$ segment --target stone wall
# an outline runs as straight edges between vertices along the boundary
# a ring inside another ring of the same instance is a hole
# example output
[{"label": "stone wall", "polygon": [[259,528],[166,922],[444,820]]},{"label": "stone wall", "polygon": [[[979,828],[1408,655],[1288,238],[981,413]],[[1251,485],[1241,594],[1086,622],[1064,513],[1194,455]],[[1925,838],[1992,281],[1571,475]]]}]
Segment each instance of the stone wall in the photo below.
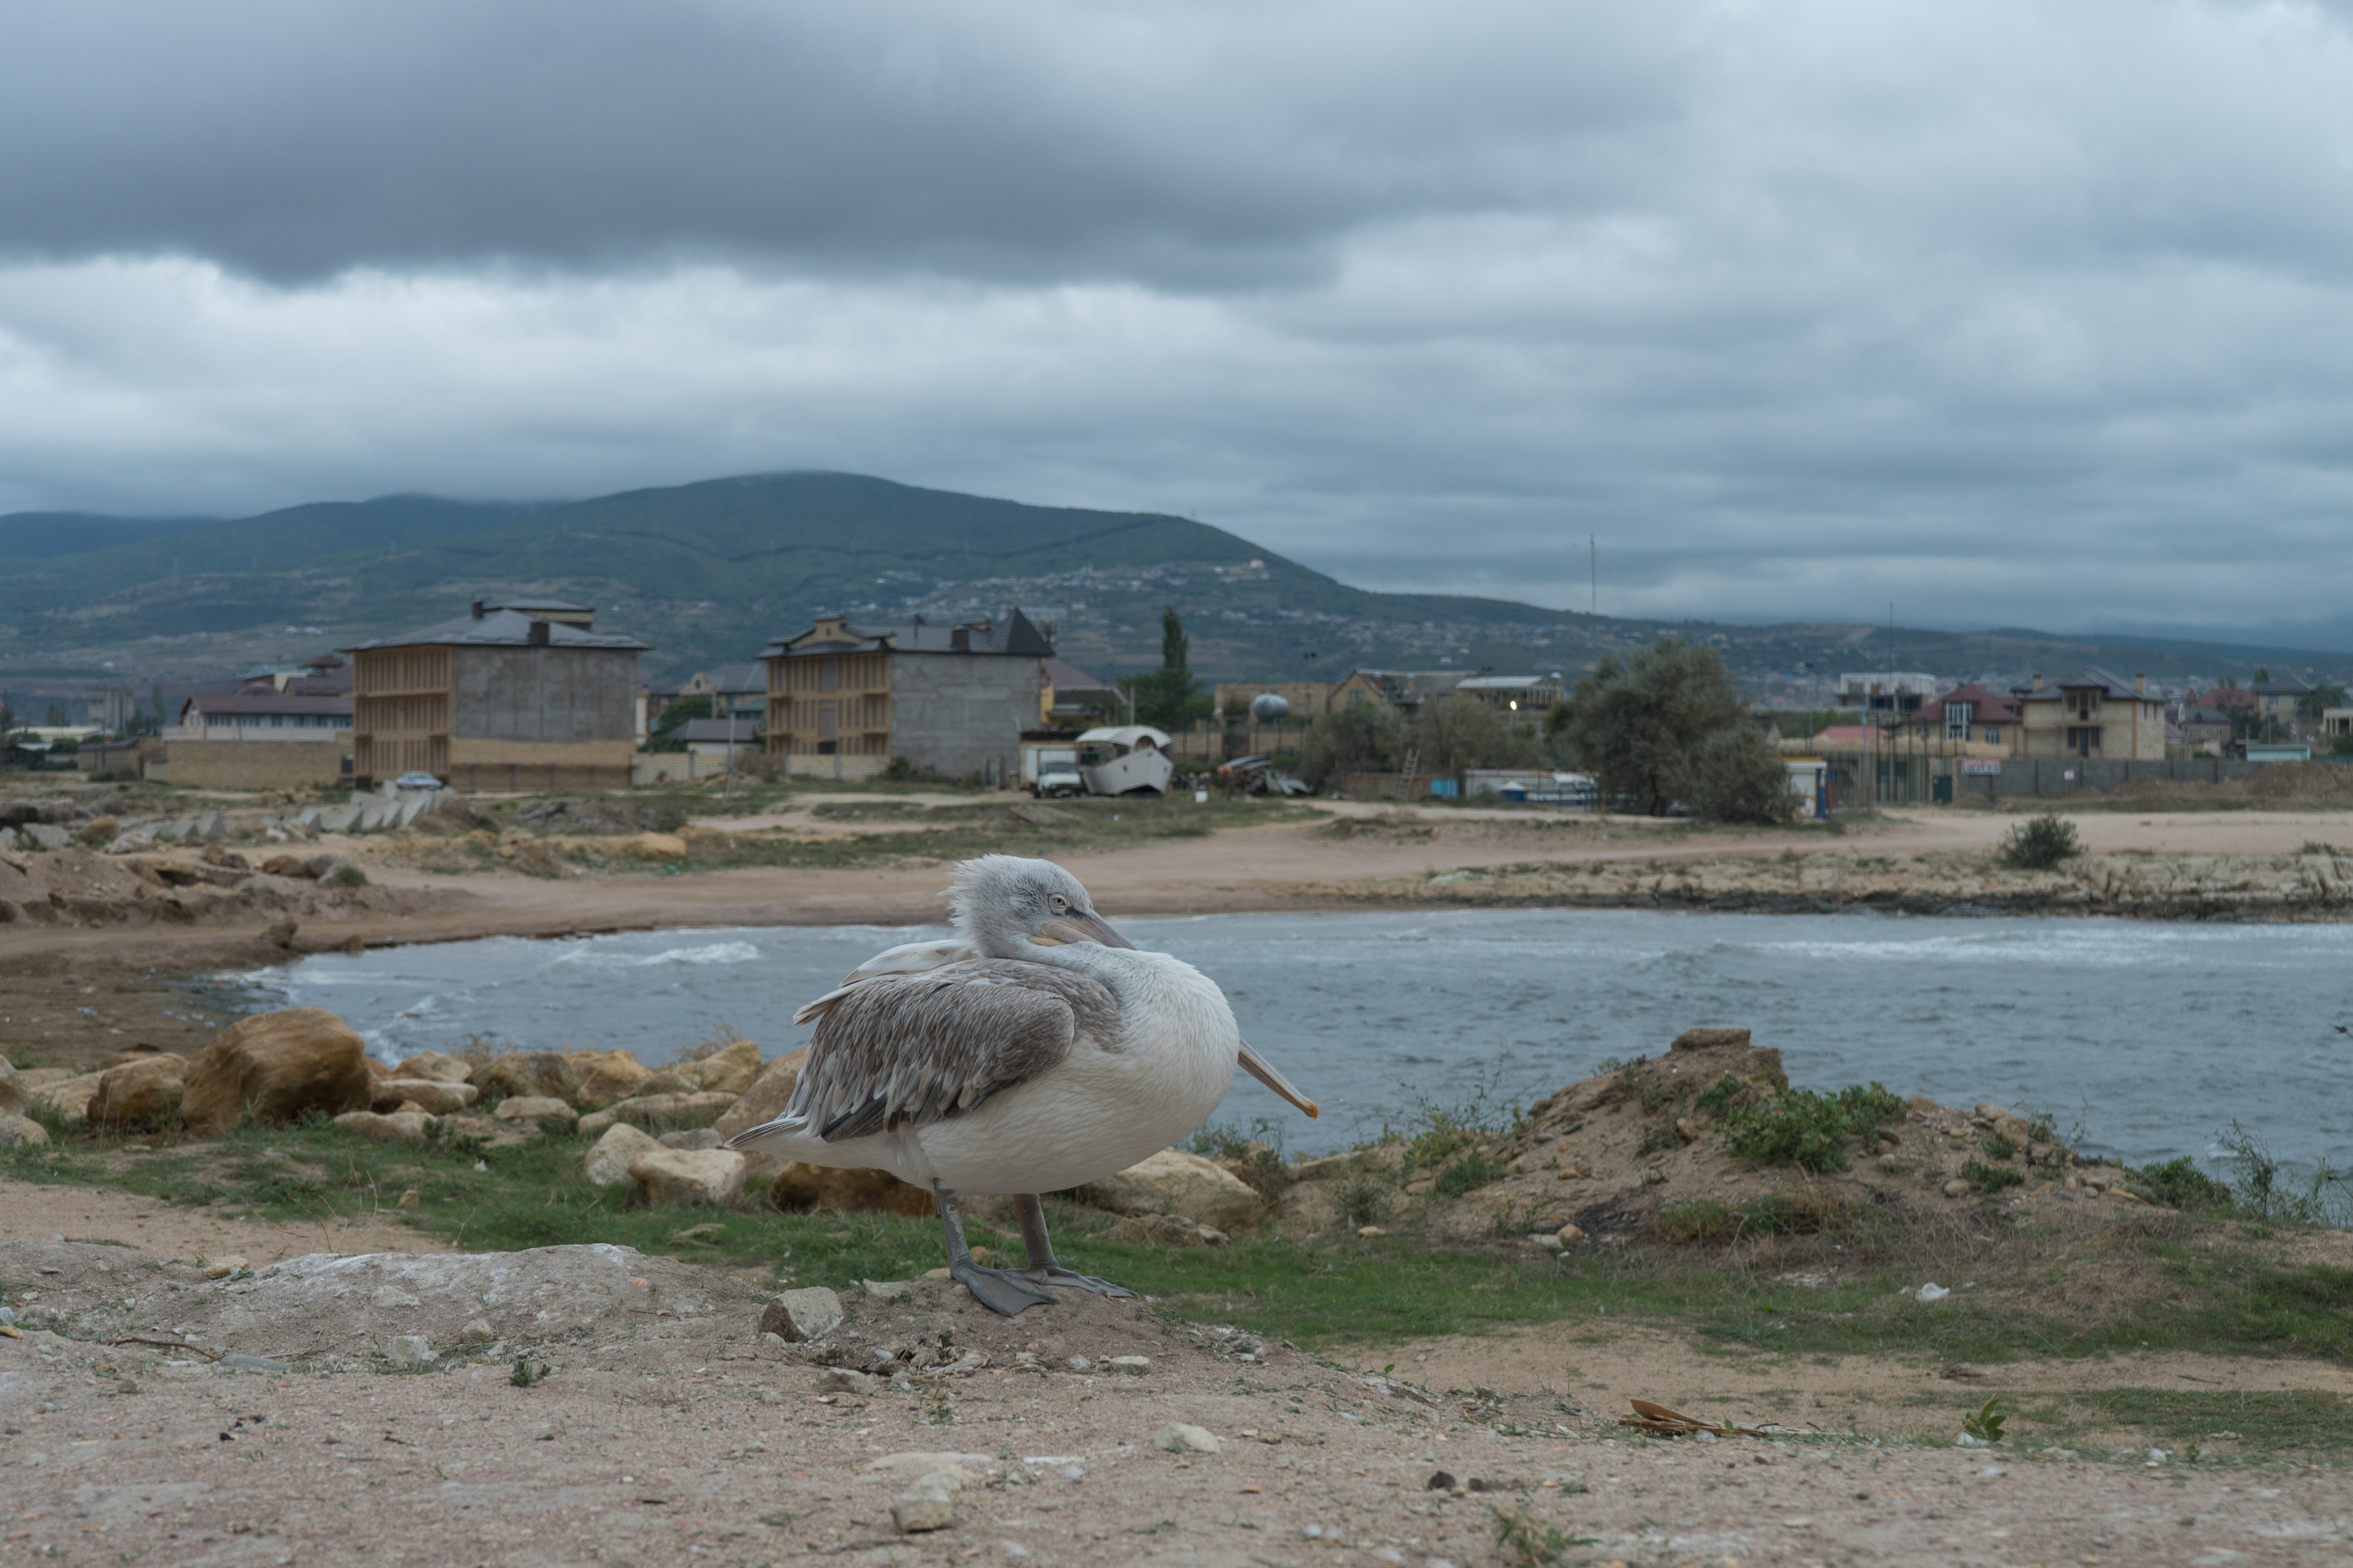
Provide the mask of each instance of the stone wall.
[{"label": "stone wall", "polygon": [[261,790],[333,786],[349,781],[344,768],[352,752],[352,734],[345,730],[324,741],[170,741],[165,747],[168,782],[180,786]]},{"label": "stone wall", "polygon": [[461,739],[548,744],[618,742],[621,766],[635,749],[635,704],[638,662],[635,651],[554,647],[459,647],[452,648],[450,728],[452,766],[481,758],[460,758],[455,742]]},{"label": "stone wall", "polygon": [[[949,780],[988,775],[993,763],[999,783],[1019,780],[1021,732],[1035,724],[1043,676],[1039,658],[1005,655],[900,653],[893,658],[892,729],[892,751],[918,768],[927,767]],[[795,756],[793,771],[805,776],[821,771],[833,758]]]}]

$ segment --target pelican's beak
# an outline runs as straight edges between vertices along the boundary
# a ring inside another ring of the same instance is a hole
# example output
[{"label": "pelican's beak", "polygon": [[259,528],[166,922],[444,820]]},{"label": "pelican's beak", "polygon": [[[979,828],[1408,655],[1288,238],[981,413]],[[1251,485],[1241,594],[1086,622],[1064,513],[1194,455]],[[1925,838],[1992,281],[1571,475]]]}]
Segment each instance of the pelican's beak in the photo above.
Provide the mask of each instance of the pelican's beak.
[{"label": "pelican's beak", "polygon": [[1244,1041],[1240,1047],[1239,1065],[1271,1090],[1301,1110],[1312,1120],[1320,1117],[1317,1103],[1307,1098]]},{"label": "pelican's beak", "polygon": [[1033,945],[1049,946],[1082,942],[1089,942],[1113,948],[1133,950],[1134,946],[1098,915],[1088,911],[1059,918],[1043,925],[1028,939]]}]

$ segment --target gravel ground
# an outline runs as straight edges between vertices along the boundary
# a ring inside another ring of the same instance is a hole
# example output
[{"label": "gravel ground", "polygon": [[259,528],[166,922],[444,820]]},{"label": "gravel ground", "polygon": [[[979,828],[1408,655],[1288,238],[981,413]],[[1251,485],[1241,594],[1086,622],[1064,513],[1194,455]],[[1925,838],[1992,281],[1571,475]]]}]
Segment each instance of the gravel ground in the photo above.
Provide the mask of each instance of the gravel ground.
[{"label": "gravel ground", "polygon": [[[1231,1332],[1168,1322],[1144,1303],[1082,1298],[1008,1321],[984,1313],[944,1281],[847,1301],[848,1320],[807,1347],[759,1337],[759,1300],[738,1279],[617,1248],[297,1259],[223,1281],[123,1247],[0,1241],[0,1284],[17,1303],[23,1338],[0,1338],[0,1561],[586,1564],[765,1562],[1240,1564],[1926,1561],[2019,1564],[2353,1562],[2353,1487],[2343,1473],[2280,1461],[2232,1465],[1934,1447],[1893,1438],[1648,1439],[1546,1390],[1416,1389]],[[957,1479],[949,1527],[910,1536],[893,1527],[892,1503],[934,1468]],[[1172,1421],[1207,1429],[1219,1451],[1165,1452],[1155,1441]],[[872,1364],[892,1349],[905,1354],[871,1392],[823,1362]],[[1498,1511],[1526,1521],[1535,1555],[1499,1551]],[[526,1349],[555,1369],[531,1387],[513,1384],[511,1356]],[[401,1334],[417,1333],[438,1352],[425,1370],[398,1366]],[[204,1352],[290,1358],[291,1372],[244,1371]],[[131,1331],[204,1350],[106,1343]]]}]

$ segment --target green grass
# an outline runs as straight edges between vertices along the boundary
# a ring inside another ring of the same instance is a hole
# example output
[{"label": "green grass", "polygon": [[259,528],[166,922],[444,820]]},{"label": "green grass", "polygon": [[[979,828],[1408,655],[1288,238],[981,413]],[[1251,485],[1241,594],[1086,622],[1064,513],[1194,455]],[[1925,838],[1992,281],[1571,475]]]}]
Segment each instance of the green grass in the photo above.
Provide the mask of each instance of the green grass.
[{"label": "green grass", "polygon": [[2046,1435],[2137,1427],[2144,1443],[2182,1454],[2192,1446],[2203,1448],[2217,1441],[2231,1442],[2239,1452],[2263,1455],[2353,1449],[2353,1402],[2323,1391],[2223,1390],[2214,1392],[2128,1387],[2079,1393],[2040,1403],[2027,1412]]},{"label": "green grass", "polygon": [[1761,1164],[1788,1165],[1814,1173],[1842,1170],[1847,1163],[1847,1142],[1873,1134],[1879,1127],[1903,1120],[1906,1110],[1905,1100],[1876,1083],[1851,1086],[1827,1094],[1803,1089],[1789,1090],[1733,1110],[1725,1119],[1725,1144],[1736,1157]]}]

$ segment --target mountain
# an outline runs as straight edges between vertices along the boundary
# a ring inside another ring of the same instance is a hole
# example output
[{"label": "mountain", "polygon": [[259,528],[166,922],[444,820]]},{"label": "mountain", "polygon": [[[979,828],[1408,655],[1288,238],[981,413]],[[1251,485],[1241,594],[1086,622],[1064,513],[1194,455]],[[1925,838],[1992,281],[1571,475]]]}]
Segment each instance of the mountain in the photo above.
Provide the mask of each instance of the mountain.
[{"label": "mountain", "polygon": [[[767,640],[830,608],[872,618],[996,616],[1017,605],[1052,630],[1063,657],[1106,677],[1157,661],[1161,606],[1176,605],[1193,637],[1193,665],[1209,679],[1335,679],[1356,666],[1579,671],[1601,654],[1671,632],[1712,642],[1757,696],[1800,693],[1841,670],[1886,667],[1886,628],[1835,624],[1748,626],[1598,617],[1488,598],[1362,591],[1224,530],[1179,517],[1033,506],[837,473],[786,473],[720,479],[567,502],[474,503],[417,496],[301,506],[241,520],[193,523],[70,553],[26,550],[13,519],[0,519],[0,542],[17,542],[0,565],[0,672],[97,670],[104,661],[133,679],[210,672],[261,658],[286,658],[440,619],[485,592],[534,592],[596,605],[600,625],[630,630],[656,645],[645,668],[657,680],[754,656]],[[1894,668],[2000,679],[2097,662],[2160,678],[2250,672],[2256,664],[2327,675],[2353,661],[2340,655],[2140,637],[2085,638],[2021,630],[1960,634],[1903,629],[1894,649]]]},{"label": "mountain", "polygon": [[40,559],[90,552],[211,525],[223,520],[208,517],[166,518],[129,518],[70,511],[30,511],[0,515],[0,559]]}]

